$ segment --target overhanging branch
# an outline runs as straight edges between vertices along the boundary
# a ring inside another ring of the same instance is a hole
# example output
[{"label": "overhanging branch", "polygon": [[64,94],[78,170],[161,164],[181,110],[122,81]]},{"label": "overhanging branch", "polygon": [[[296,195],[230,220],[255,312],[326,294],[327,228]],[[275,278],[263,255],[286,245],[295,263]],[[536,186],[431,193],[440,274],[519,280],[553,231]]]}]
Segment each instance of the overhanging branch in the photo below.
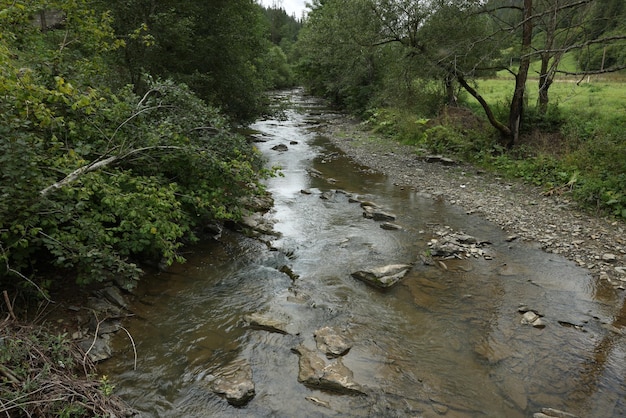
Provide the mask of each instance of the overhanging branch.
[{"label": "overhanging branch", "polygon": [[94,161],[79,168],[73,171],[65,177],[40,191],[40,197],[46,197],[51,192],[61,188],[75,181],[84,175],[90,172],[96,171],[107,166],[136,154],[157,149],[161,150],[165,149],[170,150],[180,150],[184,148],[177,146],[152,146],[150,147],[146,147],[134,149],[120,155],[116,155]]}]

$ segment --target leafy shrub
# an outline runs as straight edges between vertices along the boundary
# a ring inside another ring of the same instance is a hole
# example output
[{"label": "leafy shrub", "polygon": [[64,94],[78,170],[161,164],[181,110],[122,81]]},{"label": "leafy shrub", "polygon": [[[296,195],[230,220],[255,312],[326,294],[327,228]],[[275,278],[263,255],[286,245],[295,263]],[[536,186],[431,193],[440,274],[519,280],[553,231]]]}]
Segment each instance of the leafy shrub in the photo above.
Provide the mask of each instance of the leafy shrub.
[{"label": "leafy shrub", "polygon": [[262,191],[258,184],[259,175],[263,175],[260,158],[241,136],[231,133],[226,120],[219,112],[196,97],[186,86],[167,81],[152,81],[144,95],[138,96],[126,89],[114,93],[57,75],[50,86],[48,77],[33,70],[23,70],[7,49],[0,44],[0,132],[0,162],[3,168],[0,189],[0,281],[35,285],[34,279],[53,268],[76,272],[80,284],[116,278],[130,284],[140,275],[137,260],[160,260],[167,264],[183,259],[176,253],[183,239],[193,239],[193,230],[207,221],[237,218],[241,213],[241,198]]}]

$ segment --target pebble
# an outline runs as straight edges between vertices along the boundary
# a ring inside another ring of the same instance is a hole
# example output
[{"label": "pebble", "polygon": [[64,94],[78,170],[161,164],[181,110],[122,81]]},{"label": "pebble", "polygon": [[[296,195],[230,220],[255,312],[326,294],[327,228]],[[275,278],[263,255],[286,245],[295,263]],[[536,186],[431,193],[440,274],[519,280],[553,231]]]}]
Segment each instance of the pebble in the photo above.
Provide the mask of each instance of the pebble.
[{"label": "pebble", "polygon": [[610,253],[606,253],[602,255],[602,260],[606,262],[613,262],[617,261],[617,256],[614,254]]}]

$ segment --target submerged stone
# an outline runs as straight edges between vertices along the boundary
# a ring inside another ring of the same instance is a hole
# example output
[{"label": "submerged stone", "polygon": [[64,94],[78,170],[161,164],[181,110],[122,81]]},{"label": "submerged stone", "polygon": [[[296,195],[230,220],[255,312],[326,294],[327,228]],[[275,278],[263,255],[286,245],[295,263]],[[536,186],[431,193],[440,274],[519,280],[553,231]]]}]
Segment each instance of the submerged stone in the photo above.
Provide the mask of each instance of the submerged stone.
[{"label": "submerged stone", "polygon": [[240,360],[240,361],[232,363],[219,370],[211,386],[212,391],[217,394],[226,398],[229,404],[236,406],[242,406],[248,403],[255,395],[255,386],[252,377],[252,369],[246,360]]}]

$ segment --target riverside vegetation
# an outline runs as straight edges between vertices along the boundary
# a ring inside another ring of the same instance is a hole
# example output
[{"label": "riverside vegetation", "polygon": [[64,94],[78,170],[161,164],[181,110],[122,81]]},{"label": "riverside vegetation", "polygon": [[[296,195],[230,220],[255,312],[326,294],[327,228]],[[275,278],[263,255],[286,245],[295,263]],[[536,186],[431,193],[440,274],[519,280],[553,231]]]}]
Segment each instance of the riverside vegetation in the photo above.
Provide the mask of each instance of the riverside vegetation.
[{"label": "riverside vegetation", "polygon": [[201,238],[207,225],[239,219],[246,210],[244,202],[265,193],[261,181],[274,170],[266,169],[258,153],[236,129],[266,110],[265,90],[292,84],[292,76],[281,48],[272,39],[287,48],[299,23],[293,18],[287,23],[269,16],[283,17],[284,12],[267,10],[248,0],[146,4],[140,1],[114,2],[80,0],[76,1],[0,1],[0,285],[4,295],[0,328],[0,413],[7,416],[106,416],[123,414],[105,377],[98,376],[89,359],[63,330],[58,331],[43,317],[32,314],[37,299],[48,305],[59,293],[76,295],[79,287],[115,281],[121,288],[132,288],[146,265],[165,267],[182,259],[180,247]]},{"label": "riverside vegetation", "polygon": [[[300,84],[356,115],[387,140],[408,143],[416,153],[437,152],[541,186],[546,194],[566,194],[593,213],[626,219],[626,109],[624,99],[626,7],[621,0],[551,2],[547,0],[425,2],[421,0],[313,0],[306,19],[299,21],[277,8],[265,9],[248,0],[218,1],[162,2],[152,7],[135,0],[118,4],[98,0],[58,1],[0,1],[0,197],[0,282],[6,291],[0,350],[2,356],[0,409],[17,417],[45,411],[68,417],[104,413],[99,395],[111,395],[110,385],[70,349],[61,348],[70,339],[19,324],[16,313],[29,296],[48,300],[59,290],[114,280],[123,287],[132,287],[146,265],[166,266],[182,259],[181,247],[200,238],[207,225],[239,219],[246,211],[244,200],[264,194],[262,178],[272,174],[237,128],[267,112],[266,90]],[[39,388],[62,361],[93,393],[71,399]],[[28,338],[47,359],[32,370],[18,353],[34,345],[14,345]],[[36,337],[23,337],[26,328]],[[17,390],[28,381],[30,390]]]}]

